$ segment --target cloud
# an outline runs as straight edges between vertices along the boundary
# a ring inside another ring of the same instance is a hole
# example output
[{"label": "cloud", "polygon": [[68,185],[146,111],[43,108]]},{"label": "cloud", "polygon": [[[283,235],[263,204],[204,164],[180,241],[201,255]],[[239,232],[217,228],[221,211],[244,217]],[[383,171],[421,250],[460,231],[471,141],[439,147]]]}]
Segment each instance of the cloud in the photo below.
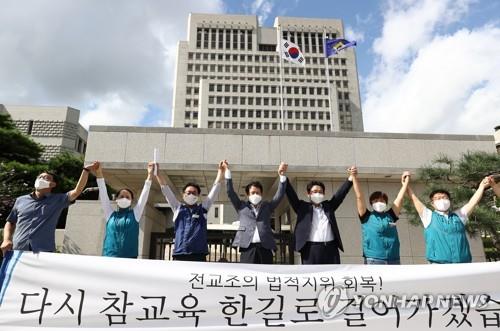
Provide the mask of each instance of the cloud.
[{"label": "cloud", "polygon": [[[375,57],[373,70],[363,82],[365,91],[363,108],[365,131],[489,134],[493,131],[493,127],[499,124],[498,109],[500,109],[500,79],[497,74],[500,70],[500,27],[496,25],[487,25],[474,29],[461,29],[457,31],[446,31],[446,27],[465,16],[471,1],[408,1],[403,3],[390,2],[384,20],[382,35],[374,41],[373,46]],[[440,20],[448,14],[446,23]]]},{"label": "cloud", "polygon": [[364,32],[360,30],[354,30],[351,26],[347,26],[345,29],[345,37],[346,39],[351,41],[353,40],[359,42],[365,41],[364,40]]},{"label": "cloud", "polygon": [[186,39],[189,12],[223,12],[222,1],[207,1],[187,0],[176,2],[174,7],[171,2],[150,0],[119,2],[108,0],[78,1],[53,0],[25,1],[3,0],[0,15],[1,26],[0,35],[0,103],[18,104],[71,106],[82,110],[82,119],[85,124],[106,124],[137,125],[143,122],[147,106],[154,105],[169,122],[170,118],[177,41]]},{"label": "cloud", "polygon": [[264,23],[270,15],[275,4],[272,0],[254,0],[251,5],[250,8],[251,13],[258,16],[259,24],[264,24]]}]

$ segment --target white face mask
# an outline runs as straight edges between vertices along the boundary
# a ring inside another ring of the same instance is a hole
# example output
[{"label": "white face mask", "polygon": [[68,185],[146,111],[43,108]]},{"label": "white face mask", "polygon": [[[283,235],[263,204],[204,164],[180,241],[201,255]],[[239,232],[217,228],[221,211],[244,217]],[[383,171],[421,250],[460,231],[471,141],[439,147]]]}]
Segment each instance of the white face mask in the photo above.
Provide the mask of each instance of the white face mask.
[{"label": "white face mask", "polygon": [[126,198],[121,198],[116,200],[118,207],[124,209],[130,207],[132,201]]},{"label": "white face mask", "polygon": [[445,198],[443,199],[434,200],[433,203],[435,207],[438,211],[445,212],[450,208],[450,200]]},{"label": "white face mask", "polygon": [[183,198],[184,202],[189,205],[193,205],[198,201],[198,197],[196,195],[192,194],[185,194]]},{"label": "white face mask", "polygon": [[50,183],[52,182],[46,180],[42,178],[37,178],[35,182],[34,186],[36,190],[40,190],[45,189],[50,187]]},{"label": "white face mask", "polygon": [[254,205],[256,205],[260,203],[262,199],[262,196],[258,194],[253,194],[248,197],[250,198],[248,198],[250,202]]},{"label": "white face mask", "polygon": [[374,202],[372,205],[372,207],[375,211],[380,213],[385,211],[386,207],[387,207],[386,203],[382,202]]},{"label": "white face mask", "polygon": [[313,193],[310,195],[310,199],[313,203],[318,204],[319,204],[324,201],[324,195],[320,193]]}]

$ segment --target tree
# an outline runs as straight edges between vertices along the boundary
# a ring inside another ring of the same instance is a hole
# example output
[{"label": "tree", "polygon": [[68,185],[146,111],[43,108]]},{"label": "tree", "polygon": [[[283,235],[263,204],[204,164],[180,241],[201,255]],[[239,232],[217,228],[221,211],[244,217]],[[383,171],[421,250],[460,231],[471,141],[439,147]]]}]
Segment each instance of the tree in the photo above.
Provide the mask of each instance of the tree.
[{"label": "tree", "polygon": [[[451,194],[452,208],[464,205],[472,196],[483,178],[488,175],[500,176],[500,157],[498,154],[482,152],[469,152],[462,155],[458,160],[454,160],[445,155],[440,155],[431,162],[431,164],[424,166],[417,171],[417,176],[425,185],[425,198],[433,190],[439,188],[448,190]],[[500,213],[495,208],[494,195],[491,189],[485,191],[482,199],[470,216],[466,226],[467,231],[472,235],[480,234],[486,236],[486,242],[491,242],[493,251],[495,256],[500,256]],[[405,199],[404,208],[409,217],[410,223],[415,224],[421,224],[419,217],[409,200]],[[426,202],[430,203],[429,199],[421,199]]]},{"label": "tree", "polygon": [[0,162],[17,161],[23,163],[37,162],[39,160],[40,156],[43,151],[43,147],[35,142],[29,137],[25,135],[16,128],[9,114],[0,113]]}]

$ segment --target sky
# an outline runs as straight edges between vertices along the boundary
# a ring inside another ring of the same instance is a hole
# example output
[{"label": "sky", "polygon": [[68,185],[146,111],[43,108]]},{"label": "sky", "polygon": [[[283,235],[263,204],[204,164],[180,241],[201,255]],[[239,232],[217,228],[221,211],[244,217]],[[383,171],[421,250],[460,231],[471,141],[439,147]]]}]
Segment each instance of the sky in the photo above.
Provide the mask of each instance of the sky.
[{"label": "sky", "polygon": [[356,52],[365,132],[433,133],[438,134],[492,134],[495,126],[500,124],[500,0],[257,0],[245,1],[223,0],[70,0],[0,0],[0,104],[70,106],[81,110],[80,120],[84,126],[97,125],[170,126],[177,41],[186,39],[188,13],[255,14],[263,26],[272,26],[275,16],[287,16],[342,19],[347,39],[357,40]]}]

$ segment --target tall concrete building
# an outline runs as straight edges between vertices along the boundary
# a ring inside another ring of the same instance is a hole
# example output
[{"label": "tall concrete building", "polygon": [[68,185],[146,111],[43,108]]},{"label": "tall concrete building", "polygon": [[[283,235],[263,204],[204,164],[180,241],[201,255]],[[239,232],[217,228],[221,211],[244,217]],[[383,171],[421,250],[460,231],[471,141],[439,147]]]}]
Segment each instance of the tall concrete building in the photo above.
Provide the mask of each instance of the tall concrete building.
[{"label": "tall concrete building", "polygon": [[80,155],[85,155],[88,131],[79,124],[80,110],[69,107],[53,107],[4,105],[0,104],[0,112],[8,112],[17,128],[22,132],[30,136],[36,142],[40,144],[45,148],[42,154],[42,159],[49,159],[63,152],[68,152]]},{"label": "tall concrete building", "polygon": [[[180,41],[178,45],[173,106],[173,127],[274,130],[281,129],[280,59],[277,47],[278,35],[298,45],[306,60],[305,67],[283,60],[283,121],[285,130],[306,131],[363,131],[363,125],[355,54],[352,47],[325,61],[323,46],[324,38],[344,37],[342,21],[337,19],[324,19],[276,17],[273,27],[259,27],[257,16],[243,15],[189,14],[187,41]],[[331,85],[327,84],[327,66]]]}]

